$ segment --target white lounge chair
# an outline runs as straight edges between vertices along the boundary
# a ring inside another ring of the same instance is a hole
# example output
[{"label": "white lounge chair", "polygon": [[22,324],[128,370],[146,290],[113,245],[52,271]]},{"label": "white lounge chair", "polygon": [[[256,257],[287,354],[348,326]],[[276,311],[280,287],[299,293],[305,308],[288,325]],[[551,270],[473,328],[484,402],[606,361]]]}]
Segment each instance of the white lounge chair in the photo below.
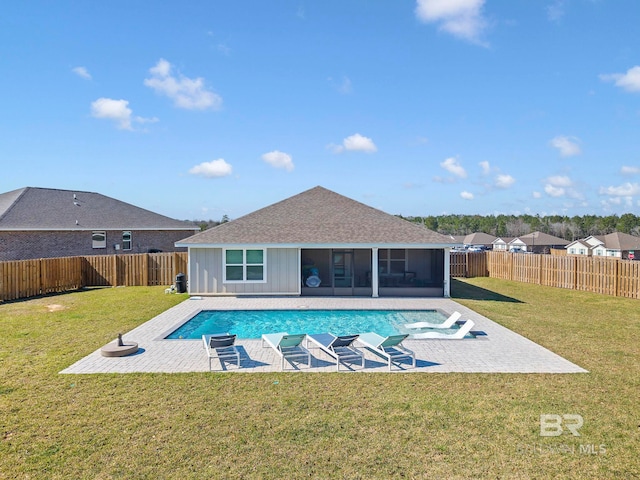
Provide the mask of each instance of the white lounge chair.
[{"label": "white lounge chair", "polygon": [[306,364],[311,367],[311,357],[310,353],[302,344],[307,334],[297,334],[291,335],[285,332],[282,333],[262,334],[262,347],[269,346],[274,349],[281,358],[281,370],[284,370],[285,360],[289,360],[292,364],[296,360],[306,360]]},{"label": "white lounge chair", "polygon": [[209,364],[210,372],[212,369],[212,360],[215,358],[219,359],[222,367],[224,360],[234,360],[239,368],[240,366],[240,352],[234,344],[237,335],[227,333],[223,334],[202,335],[203,344],[209,359]]},{"label": "white lounge chair", "polygon": [[339,336],[329,333],[316,334],[307,335],[307,347],[309,341],[313,342],[323,351],[336,360],[337,371],[340,371],[340,362],[355,361],[359,361],[363,368],[365,363],[363,352],[353,346],[353,342],[358,338],[358,335],[351,335]]},{"label": "white lounge chair", "polygon": [[377,355],[387,359],[389,371],[391,371],[392,363],[398,363],[402,359],[410,359],[412,363],[412,367],[416,367],[416,361],[414,352],[406,348],[401,343],[410,335],[406,334],[393,335],[384,337],[374,332],[367,332],[369,333],[360,334],[358,338],[359,342]]},{"label": "white lounge chair", "polygon": [[412,339],[440,339],[444,340],[455,339],[463,339],[470,331],[474,324],[473,320],[467,320],[456,330],[451,330],[451,333],[446,333],[442,331],[435,332],[437,331],[422,332],[411,335]]},{"label": "white lounge chair", "polygon": [[406,324],[403,326],[407,329],[411,330],[431,328],[436,328],[447,329],[453,326],[457,320],[461,319],[461,314],[456,311],[448,317],[443,323],[433,323],[424,321]]}]

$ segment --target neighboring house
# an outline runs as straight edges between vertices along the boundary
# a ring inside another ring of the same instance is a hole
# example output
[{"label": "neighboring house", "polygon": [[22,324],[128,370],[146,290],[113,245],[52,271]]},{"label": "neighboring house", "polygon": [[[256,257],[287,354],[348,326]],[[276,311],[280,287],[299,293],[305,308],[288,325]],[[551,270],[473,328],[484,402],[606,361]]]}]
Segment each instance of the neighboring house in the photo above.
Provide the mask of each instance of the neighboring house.
[{"label": "neighboring house", "polygon": [[588,243],[583,240],[576,240],[568,244],[566,247],[565,246],[568,255],[574,255],[591,256],[594,246]]},{"label": "neighboring house", "polygon": [[629,234],[619,232],[616,232],[601,236],[590,236],[585,239],[576,241],[567,245],[567,253],[571,255],[586,255],[598,257],[612,257],[624,259],[635,259],[640,258],[640,238]]},{"label": "neighboring house", "polygon": [[497,237],[492,243],[493,250],[496,251],[505,251],[505,252],[509,250],[509,244],[513,239],[513,237]]},{"label": "neighboring house", "polygon": [[176,246],[189,248],[189,293],[193,295],[268,295],[401,296],[449,296],[449,251],[457,243],[451,238],[368,206],[321,187],[316,187],[227,223],[222,224],[178,242]]},{"label": "neighboring house", "polygon": [[200,230],[191,223],[176,220],[97,193],[79,191],[27,187],[0,194],[0,261],[13,260],[122,253],[143,253],[157,251],[176,251],[175,242]]},{"label": "neighboring house", "polygon": [[536,231],[528,234],[517,237],[512,240],[508,243],[509,251],[516,252],[524,252],[544,254],[549,254],[551,249],[563,249],[570,243],[566,240],[545,233]]},{"label": "neighboring house", "polygon": [[[497,238],[495,236],[481,232],[476,232],[462,237],[462,242],[467,250],[474,251],[489,250],[493,248],[494,242]],[[460,237],[456,237],[457,239]]]}]

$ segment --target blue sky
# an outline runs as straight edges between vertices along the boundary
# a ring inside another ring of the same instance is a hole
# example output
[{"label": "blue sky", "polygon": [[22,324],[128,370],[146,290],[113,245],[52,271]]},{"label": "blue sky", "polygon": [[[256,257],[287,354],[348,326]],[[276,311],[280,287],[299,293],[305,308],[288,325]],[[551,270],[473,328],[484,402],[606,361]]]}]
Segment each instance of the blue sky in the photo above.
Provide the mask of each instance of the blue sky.
[{"label": "blue sky", "polygon": [[106,2],[32,1],[6,3],[0,16],[0,88],[3,94],[0,122],[0,193],[27,186],[98,192],[179,219],[235,218],[315,186],[320,185],[395,215],[479,214],[604,215],[640,212],[640,4],[635,0],[427,0],[117,1]]}]

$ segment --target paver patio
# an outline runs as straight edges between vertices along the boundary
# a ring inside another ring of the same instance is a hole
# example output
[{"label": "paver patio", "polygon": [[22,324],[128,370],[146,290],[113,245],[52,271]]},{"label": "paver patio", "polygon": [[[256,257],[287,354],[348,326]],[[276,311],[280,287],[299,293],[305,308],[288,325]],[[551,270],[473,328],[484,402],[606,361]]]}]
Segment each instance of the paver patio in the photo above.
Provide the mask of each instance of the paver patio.
[{"label": "paver patio", "polygon": [[[393,372],[429,373],[433,372],[504,373],[583,373],[587,371],[543,347],[467,308],[450,299],[436,298],[258,297],[192,297],[123,335],[125,341],[137,342],[140,348],[138,353],[125,357],[103,357],[100,352],[101,345],[96,345],[97,350],[59,373],[68,374],[121,373],[146,372],[203,372],[209,370],[209,364],[201,340],[164,340],[165,336],[200,310],[329,309],[437,309],[448,314],[458,310],[462,315],[462,319],[472,319],[475,324],[474,330],[486,333],[473,339],[453,340],[407,340],[403,343],[416,354],[417,368],[393,368]],[[280,359],[271,348],[263,348],[261,339],[238,339],[237,344],[242,352],[241,367],[225,364],[227,371],[252,373],[280,371]],[[300,367],[299,372],[336,372],[335,362],[319,349],[311,348],[312,368]],[[353,368],[354,372],[389,372],[385,362],[364,348],[366,361],[365,368]],[[214,359],[213,368],[220,370],[219,362]],[[347,368],[341,367],[341,372],[348,372]],[[289,363],[285,368],[294,369]]]}]

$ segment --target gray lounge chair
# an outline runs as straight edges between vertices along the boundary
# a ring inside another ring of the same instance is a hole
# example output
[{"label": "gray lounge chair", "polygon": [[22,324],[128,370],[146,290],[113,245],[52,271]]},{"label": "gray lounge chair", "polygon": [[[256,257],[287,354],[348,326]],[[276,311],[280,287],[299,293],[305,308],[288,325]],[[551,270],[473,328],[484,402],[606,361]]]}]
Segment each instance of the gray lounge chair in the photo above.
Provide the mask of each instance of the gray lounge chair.
[{"label": "gray lounge chair", "polygon": [[309,341],[313,342],[323,351],[336,360],[337,371],[340,371],[340,362],[354,361],[358,361],[364,369],[364,353],[352,345],[359,335],[355,335],[337,336],[331,333],[322,333],[320,334],[307,335],[307,347]]},{"label": "gray lounge chair", "polygon": [[234,344],[237,336],[234,334],[224,333],[226,334],[216,334],[204,335],[202,336],[203,344],[209,359],[209,364],[210,372],[212,369],[212,360],[216,358],[220,361],[221,366],[224,368],[223,361],[228,360],[234,360],[239,368],[240,366],[240,353],[238,349]]},{"label": "gray lounge chair", "polygon": [[294,360],[303,361],[306,359],[306,363],[310,368],[311,364],[311,357],[310,353],[302,344],[307,334],[297,334],[293,335],[283,332],[284,333],[262,334],[262,346],[265,347],[267,345],[274,349],[281,359],[281,370],[284,370],[285,363],[285,359],[289,361],[293,364]]},{"label": "gray lounge chair", "polygon": [[416,365],[416,361],[414,352],[402,346],[402,342],[410,335],[406,334],[401,334],[384,337],[374,332],[359,334],[358,341],[374,353],[384,358],[388,361],[388,367],[390,372],[394,362],[399,364],[399,360],[406,359],[411,359],[413,369]]}]

